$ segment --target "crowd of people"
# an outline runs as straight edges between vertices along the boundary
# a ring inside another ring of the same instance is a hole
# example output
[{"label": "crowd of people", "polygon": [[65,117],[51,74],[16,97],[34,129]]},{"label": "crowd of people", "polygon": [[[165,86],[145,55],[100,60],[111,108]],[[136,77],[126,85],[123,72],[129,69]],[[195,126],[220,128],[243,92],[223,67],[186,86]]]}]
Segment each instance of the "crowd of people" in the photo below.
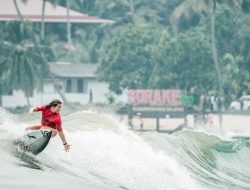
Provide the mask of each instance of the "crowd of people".
[{"label": "crowd of people", "polygon": [[220,96],[208,95],[201,95],[200,100],[200,104],[202,112],[218,112],[222,111],[224,103],[224,98]]},{"label": "crowd of people", "polygon": [[222,96],[206,95],[201,95],[200,98],[200,111],[195,114],[194,115],[194,124],[196,128],[201,127],[205,127],[209,129],[213,128],[214,124],[214,114],[218,114],[219,118],[220,128],[222,124],[222,115],[221,113],[224,108],[224,99]]}]

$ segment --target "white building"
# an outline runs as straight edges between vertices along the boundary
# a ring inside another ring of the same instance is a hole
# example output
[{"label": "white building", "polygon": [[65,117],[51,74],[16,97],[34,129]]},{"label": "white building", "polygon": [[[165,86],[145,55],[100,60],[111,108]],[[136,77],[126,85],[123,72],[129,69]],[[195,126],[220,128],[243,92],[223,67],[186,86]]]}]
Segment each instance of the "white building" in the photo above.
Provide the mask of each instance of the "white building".
[{"label": "white building", "polygon": [[[61,94],[71,103],[88,104],[90,100],[90,91],[92,91],[92,103],[108,103],[109,88],[107,83],[98,81],[96,77],[97,64],[75,64],[67,62],[57,62],[55,63],[49,63],[49,67],[51,74],[45,78],[42,91],[35,90],[30,94],[29,99],[31,105],[41,105],[49,103],[53,99],[57,98],[62,100]],[[5,108],[14,108],[18,106],[27,106],[27,100],[23,92],[14,90],[14,91],[7,93],[9,94],[2,95],[2,106]],[[128,95],[124,94],[120,96],[115,96],[115,101],[127,102],[127,96]],[[57,89],[59,89],[60,93],[59,94]]]},{"label": "white building", "polygon": [[[20,0],[16,0],[18,6],[23,19],[33,22],[41,22],[42,18],[41,17],[43,1],[41,0],[30,0],[26,1]],[[48,1],[46,1],[45,4],[45,9],[44,22],[47,23],[67,23],[67,10],[65,7],[58,5],[55,6]],[[111,24],[115,22],[112,20],[102,19],[95,16],[90,16],[86,14],[70,9],[69,12],[70,23],[77,23],[100,24]],[[0,21],[20,20],[19,16],[17,13],[13,0],[0,0]]]},{"label": "white building", "polygon": [[[98,67],[94,64],[81,64],[61,63],[53,63],[49,64],[52,75],[45,79],[42,93],[37,90],[30,93],[29,100],[31,105],[36,105],[45,104],[55,98],[62,99],[55,88],[55,85],[60,88],[60,92],[69,102],[76,103],[85,104],[89,103],[90,89],[92,89],[93,99],[93,103],[107,103],[107,96],[109,93],[108,84],[97,81],[95,72]],[[23,18],[32,22],[41,22],[42,18],[41,17],[43,1],[41,0],[27,0],[29,1],[16,0],[17,4]],[[67,23],[67,9],[59,5],[55,6],[47,1],[45,2],[46,10],[45,8],[44,22],[48,24],[59,23]],[[69,11],[69,19],[72,24],[76,23],[101,24],[111,24],[115,22],[112,20],[102,19],[95,16],[91,16],[71,9]],[[2,106],[6,108],[14,108],[18,106],[27,106],[27,99],[22,91],[11,91],[2,95]],[[20,20],[15,7],[13,0],[0,0],[0,22],[4,22],[12,20]],[[127,101],[126,95],[125,96],[117,97],[117,101]]]}]

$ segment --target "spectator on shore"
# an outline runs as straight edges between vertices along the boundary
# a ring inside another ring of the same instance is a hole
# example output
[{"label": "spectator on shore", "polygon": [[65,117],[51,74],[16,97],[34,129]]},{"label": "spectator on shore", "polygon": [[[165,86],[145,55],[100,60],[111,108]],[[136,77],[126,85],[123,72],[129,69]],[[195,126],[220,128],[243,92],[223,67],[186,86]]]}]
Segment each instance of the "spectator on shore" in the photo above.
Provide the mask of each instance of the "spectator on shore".
[{"label": "spectator on shore", "polygon": [[91,88],[90,87],[89,94],[89,104],[92,104],[93,100],[93,93]]},{"label": "spectator on shore", "polygon": [[219,120],[220,129],[222,129],[222,120],[223,122],[222,113],[223,101],[224,101],[222,97],[220,96],[219,96],[216,98],[217,108]]},{"label": "spectator on shore", "polygon": [[134,117],[130,116],[128,118],[128,125],[129,129],[132,129],[133,131],[133,118]]},{"label": "spectator on shore", "polygon": [[200,98],[200,108],[203,112],[205,110],[205,106],[204,95],[201,95]]},{"label": "spectator on shore", "polygon": [[244,107],[244,103],[240,98],[239,103],[240,101],[240,107],[241,111],[242,111]]},{"label": "spectator on shore", "polygon": [[207,116],[207,125],[209,130],[211,130],[213,128],[214,124],[214,117],[212,113],[210,112]]},{"label": "spectator on shore", "polygon": [[210,101],[210,97],[207,95],[206,94],[205,101],[205,111],[209,111],[211,106],[209,105],[211,104]]},{"label": "spectator on shore", "polygon": [[223,103],[223,98],[220,96],[219,95],[216,99],[217,106],[218,112],[221,112],[222,111]]},{"label": "spectator on shore", "polygon": [[138,117],[139,117],[140,129],[141,130],[143,130],[144,124],[143,117],[142,119],[142,114],[141,113],[137,113]]},{"label": "spectator on shore", "polygon": [[215,110],[215,98],[212,94],[210,97],[210,108],[212,112]]},{"label": "spectator on shore", "polygon": [[193,119],[194,117],[194,127],[197,129],[202,127],[203,123],[203,117],[201,113],[197,112],[195,113]]}]

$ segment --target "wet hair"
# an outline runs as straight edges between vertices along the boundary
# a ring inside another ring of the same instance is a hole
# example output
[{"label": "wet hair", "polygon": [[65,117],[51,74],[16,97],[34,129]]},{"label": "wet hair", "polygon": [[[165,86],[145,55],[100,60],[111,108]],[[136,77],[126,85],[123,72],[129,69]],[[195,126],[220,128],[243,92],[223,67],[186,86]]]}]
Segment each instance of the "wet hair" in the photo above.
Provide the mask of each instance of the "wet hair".
[{"label": "wet hair", "polygon": [[63,104],[62,103],[60,100],[56,99],[55,99],[51,101],[47,106],[51,108],[51,107],[55,107],[59,104]]}]

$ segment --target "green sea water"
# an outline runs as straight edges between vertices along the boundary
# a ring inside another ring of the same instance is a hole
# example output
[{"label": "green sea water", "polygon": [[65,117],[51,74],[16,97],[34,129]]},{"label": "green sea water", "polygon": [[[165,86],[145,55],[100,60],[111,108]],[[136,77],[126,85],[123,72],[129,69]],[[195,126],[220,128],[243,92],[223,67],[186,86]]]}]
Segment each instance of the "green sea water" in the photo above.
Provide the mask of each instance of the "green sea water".
[{"label": "green sea water", "polygon": [[108,114],[102,114],[90,111],[80,111],[65,115],[63,119],[63,128],[68,141],[72,145],[70,153],[65,153],[59,137],[55,137],[41,154],[35,156],[20,150],[12,144],[13,140],[24,134],[24,128],[28,125],[38,122],[38,118],[25,120],[17,115],[13,115],[2,109],[0,113],[0,190],[5,189],[47,189],[95,190],[116,189],[139,190],[182,190],[186,189],[195,190],[211,189],[220,190],[245,190],[250,189],[250,137],[247,133],[241,134],[226,133],[220,134],[199,131],[185,130],[171,135],[157,132],[136,132],[129,130],[126,125],[120,123]]}]

